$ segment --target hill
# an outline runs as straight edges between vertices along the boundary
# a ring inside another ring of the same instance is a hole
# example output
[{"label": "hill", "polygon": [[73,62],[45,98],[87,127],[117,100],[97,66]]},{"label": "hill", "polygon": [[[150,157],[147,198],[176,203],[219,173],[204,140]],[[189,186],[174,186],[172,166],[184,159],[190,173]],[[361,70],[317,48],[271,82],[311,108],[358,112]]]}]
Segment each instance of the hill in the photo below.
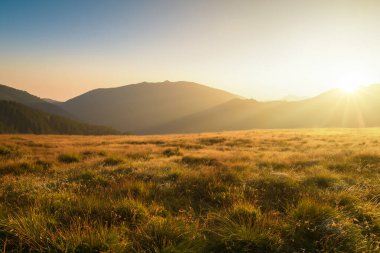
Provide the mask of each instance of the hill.
[{"label": "hill", "polygon": [[191,82],[171,82],[167,81],[160,83],[140,83],[114,88],[96,89],[64,102],[45,100],[21,91],[4,86],[0,86],[0,99],[15,101],[46,112],[63,115],[70,115],[74,120],[79,119],[90,124],[110,126],[122,132],[141,134],[191,133],[249,129],[258,128],[269,129],[290,128],[360,127],[373,127],[380,126],[380,117],[376,109],[380,107],[380,85],[372,85],[361,89],[354,94],[349,94],[337,89],[331,90],[318,96],[298,101],[281,101],[261,102],[251,99],[246,99],[227,92]]},{"label": "hill", "polygon": [[288,95],[278,100],[282,101],[286,101],[290,102],[295,101],[299,101],[304,100],[310,98],[306,96],[289,95]]},{"label": "hill", "polygon": [[380,85],[372,85],[360,90],[355,94],[348,94],[338,89],[329,91],[316,97],[300,101],[290,102],[285,101],[261,102],[239,99],[232,100],[204,111],[189,115],[153,128],[147,129],[143,133],[179,133],[206,132],[230,130],[240,130],[256,128],[278,129],[281,128],[307,128],[330,127],[373,127],[380,126],[380,115],[376,112],[380,105]]},{"label": "hill", "polygon": [[82,123],[56,115],[50,114],[31,108],[19,103],[11,101],[0,101],[0,133],[22,133],[45,134],[76,134],[87,135],[110,134],[115,134],[118,132],[108,127],[90,125]]},{"label": "hill", "polygon": [[160,83],[142,83],[124,86],[116,88],[98,89],[91,91],[62,103],[62,108],[80,119],[90,123],[108,125],[125,132],[140,133],[145,129],[160,125],[194,113],[200,112],[239,97],[239,96],[223,91],[198,84],[189,82],[171,82],[168,81]]},{"label": "hill", "polygon": [[47,98],[43,98],[41,99],[48,103],[58,105],[60,105],[62,102]]},{"label": "hill", "polygon": [[61,107],[56,104],[48,102],[44,100],[25,91],[20,90],[7,86],[0,84],[0,100],[11,101],[17,102],[33,108],[38,109],[45,112],[62,116],[72,118],[74,117],[61,108]]}]

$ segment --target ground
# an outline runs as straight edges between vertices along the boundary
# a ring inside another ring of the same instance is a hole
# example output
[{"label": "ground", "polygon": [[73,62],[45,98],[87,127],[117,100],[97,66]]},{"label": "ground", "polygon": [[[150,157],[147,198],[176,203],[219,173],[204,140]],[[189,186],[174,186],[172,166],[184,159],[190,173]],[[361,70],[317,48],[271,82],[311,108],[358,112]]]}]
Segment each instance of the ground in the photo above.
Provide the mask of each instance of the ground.
[{"label": "ground", "polygon": [[0,135],[0,249],[4,252],[367,252],[380,252],[380,129],[305,129],[301,130],[258,130],[235,132],[182,135],[148,136],[63,136],[35,135]]}]

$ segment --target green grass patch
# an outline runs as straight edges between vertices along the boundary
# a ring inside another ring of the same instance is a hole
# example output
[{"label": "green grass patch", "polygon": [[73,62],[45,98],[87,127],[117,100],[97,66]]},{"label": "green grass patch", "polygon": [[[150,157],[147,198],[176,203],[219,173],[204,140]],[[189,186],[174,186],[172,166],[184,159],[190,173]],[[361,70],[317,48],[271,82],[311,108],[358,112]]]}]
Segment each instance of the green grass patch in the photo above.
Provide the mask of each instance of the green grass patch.
[{"label": "green grass patch", "polygon": [[4,146],[0,146],[0,157],[3,157],[11,155],[12,152],[10,148]]},{"label": "green grass patch", "polygon": [[62,163],[66,163],[68,164],[72,163],[76,163],[80,162],[81,158],[80,155],[74,154],[60,154],[58,157],[58,161]]},{"label": "green grass patch", "polygon": [[114,166],[119,165],[123,163],[123,160],[119,158],[111,157],[107,157],[109,158],[104,159],[102,163],[103,166]]},{"label": "green grass patch", "polygon": [[223,143],[227,140],[224,138],[220,137],[217,137],[213,138],[205,138],[199,139],[199,143],[203,145],[214,145]]},{"label": "green grass patch", "polygon": [[167,157],[176,156],[180,156],[183,154],[179,151],[181,150],[177,147],[178,148],[170,148],[166,149],[163,151],[163,155]]},{"label": "green grass patch", "polygon": [[184,156],[181,160],[182,163],[187,165],[190,166],[220,166],[221,164],[218,160],[214,158],[202,157]]}]

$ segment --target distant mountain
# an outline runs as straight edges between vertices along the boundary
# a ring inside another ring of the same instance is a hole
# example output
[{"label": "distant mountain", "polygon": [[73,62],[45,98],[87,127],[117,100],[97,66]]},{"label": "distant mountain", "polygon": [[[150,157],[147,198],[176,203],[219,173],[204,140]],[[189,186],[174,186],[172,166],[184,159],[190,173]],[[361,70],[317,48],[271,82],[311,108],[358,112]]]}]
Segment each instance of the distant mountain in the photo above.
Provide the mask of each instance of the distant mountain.
[{"label": "distant mountain", "polygon": [[287,102],[299,101],[308,99],[310,97],[302,96],[293,95],[289,95],[284,97],[278,100],[283,101],[289,101]]},{"label": "distant mountain", "polygon": [[56,115],[49,114],[13,101],[8,101],[2,100],[0,103],[0,133],[22,133],[45,134],[74,134],[89,135],[112,134],[117,134],[118,132],[108,127],[90,125],[82,123]]},{"label": "distant mountain", "polygon": [[356,94],[347,94],[340,90],[332,90],[313,98],[295,102],[278,101],[270,102],[261,102],[239,99],[232,100],[225,103],[204,111],[183,117],[179,119],[149,129],[145,129],[144,133],[177,133],[206,132],[232,130],[238,130],[258,128],[274,129],[279,128],[349,127],[376,127],[380,126],[380,115],[377,110],[380,108],[380,85],[372,85],[356,92]]},{"label": "distant mountain", "polygon": [[[167,81],[160,83],[141,83],[114,88],[98,89],[89,92],[64,102],[49,101],[49,103],[27,93],[4,86],[0,86],[0,99],[18,101],[26,105],[46,111],[53,108],[58,109],[90,124],[101,125],[108,125],[122,132],[141,134],[157,134],[207,132],[233,130],[239,130],[259,128],[265,129],[292,128],[362,127],[380,127],[380,115],[377,111],[380,106],[380,85],[374,85],[362,88],[354,94],[348,94],[338,89],[328,91],[318,96],[298,101],[280,101],[262,102],[251,99],[245,99],[241,97],[227,92],[191,82],[171,82]],[[3,129],[7,121],[2,121]],[[24,121],[30,116],[25,116]]]},{"label": "distant mountain", "polygon": [[32,95],[25,91],[20,90],[3,85],[0,84],[0,100],[11,101],[17,102],[48,113],[59,115],[66,117],[73,118],[73,116],[64,110],[56,104],[48,102],[36,96]]},{"label": "distant mountain", "polygon": [[42,98],[42,100],[46,102],[51,104],[60,105],[62,102],[47,98]]},{"label": "distant mountain", "polygon": [[[124,132],[139,133],[143,133],[145,129],[152,129],[155,127],[191,114],[197,113],[222,104],[232,99],[242,98],[241,97],[227,92],[191,82],[171,82],[167,81],[160,83],[142,83],[124,86],[116,88],[96,89],[74,98],[67,101],[62,104],[62,108],[80,119],[90,123],[108,125]],[[194,122],[191,124],[198,124],[198,122]]]},{"label": "distant mountain", "polygon": [[260,128],[264,128],[267,120],[266,112],[271,112],[276,110],[280,106],[285,104],[285,102],[268,102],[264,103],[253,100],[238,99],[234,99],[225,103],[203,111],[186,116],[164,124],[160,126],[156,126],[152,128],[147,128],[142,131],[145,134],[151,134],[155,133],[159,134],[170,133],[183,133],[206,132],[233,130],[241,130],[260,127]]}]

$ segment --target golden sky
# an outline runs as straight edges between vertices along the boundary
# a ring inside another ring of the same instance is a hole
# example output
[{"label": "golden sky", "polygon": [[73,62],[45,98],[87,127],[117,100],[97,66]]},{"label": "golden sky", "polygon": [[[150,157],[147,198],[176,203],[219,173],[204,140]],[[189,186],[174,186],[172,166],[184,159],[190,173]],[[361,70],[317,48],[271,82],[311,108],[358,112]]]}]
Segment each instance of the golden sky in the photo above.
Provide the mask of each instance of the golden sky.
[{"label": "golden sky", "polygon": [[251,98],[262,100],[277,99],[290,94],[306,96],[313,96],[335,87],[380,83],[380,1],[370,0],[299,0],[195,1],[122,1],[118,0],[102,1],[35,1],[0,1],[0,83],[28,91],[41,97],[65,100],[94,88],[118,86],[146,81],[183,80],[198,82]]}]

